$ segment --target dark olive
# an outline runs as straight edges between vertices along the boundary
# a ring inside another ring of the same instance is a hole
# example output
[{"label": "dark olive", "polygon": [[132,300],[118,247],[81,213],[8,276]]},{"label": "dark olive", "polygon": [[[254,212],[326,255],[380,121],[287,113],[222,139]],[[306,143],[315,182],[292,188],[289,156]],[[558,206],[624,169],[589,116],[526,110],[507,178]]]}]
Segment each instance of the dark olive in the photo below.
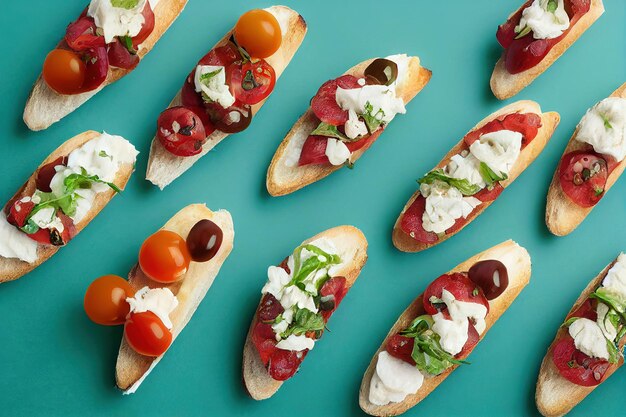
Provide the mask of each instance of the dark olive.
[{"label": "dark olive", "polygon": [[398,68],[396,63],[390,60],[382,58],[375,59],[365,70],[364,73],[367,79],[371,77],[377,80],[382,85],[390,85],[397,79],[398,73]]},{"label": "dark olive", "polygon": [[497,260],[485,260],[476,263],[469,269],[468,274],[469,278],[482,289],[487,299],[492,300],[498,297],[506,290],[509,282],[507,268],[503,263]]},{"label": "dark olive", "polygon": [[195,224],[190,231],[186,240],[187,247],[193,261],[200,262],[204,262],[208,261],[214,257],[220,248],[223,240],[223,233],[220,227],[213,222],[207,219],[203,219]]},{"label": "dark olive", "polygon": [[242,105],[240,106],[233,106],[226,109],[223,116],[214,121],[214,124],[217,129],[225,133],[237,133],[243,131],[250,125],[252,118],[252,113],[250,105]]},{"label": "dark olive", "polygon": [[324,311],[331,311],[335,309],[335,296],[332,294],[329,295],[320,297],[320,301],[319,308]]}]

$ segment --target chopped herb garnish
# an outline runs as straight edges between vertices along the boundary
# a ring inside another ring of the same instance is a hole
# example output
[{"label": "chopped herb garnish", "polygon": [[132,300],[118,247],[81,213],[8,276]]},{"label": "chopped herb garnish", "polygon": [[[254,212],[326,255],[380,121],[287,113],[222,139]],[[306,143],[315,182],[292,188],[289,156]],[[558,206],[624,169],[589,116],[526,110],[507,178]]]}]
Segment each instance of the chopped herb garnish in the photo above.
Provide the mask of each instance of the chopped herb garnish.
[{"label": "chopped herb garnish", "polygon": [[466,179],[460,179],[447,176],[442,169],[437,169],[430,172],[416,182],[420,184],[431,184],[437,181],[441,181],[449,185],[458,189],[462,194],[466,196],[470,196],[475,194],[480,191],[480,187],[478,185],[472,184]]}]

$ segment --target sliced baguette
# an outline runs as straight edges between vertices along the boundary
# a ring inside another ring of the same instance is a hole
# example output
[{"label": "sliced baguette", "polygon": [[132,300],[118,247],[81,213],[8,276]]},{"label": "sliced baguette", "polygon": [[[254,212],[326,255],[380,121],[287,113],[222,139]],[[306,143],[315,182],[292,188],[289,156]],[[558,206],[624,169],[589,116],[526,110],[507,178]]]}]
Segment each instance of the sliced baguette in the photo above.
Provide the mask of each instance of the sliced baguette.
[{"label": "sliced baguette", "polygon": [[[560,120],[559,114],[555,112],[542,113],[539,105],[534,101],[523,100],[508,105],[488,116],[477,124],[470,132],[479,129],[487,123],[503,115],[517,112],[528,113],[534,113],[540,115],[542,120],[542,126],[539,130],[536,137],[522,150],[515,164],[511,170],[508,179],[499,183],[505,188],[509,186],[536,158],[540,154],[555,130]],[[394,245],[400,250],[406,252],[418,252],[443,242],[458,233],[495,201],[482,203],[468,216],[468,220],[456,233],[446,234],[436,242],[429,245],[415,240],[402,230],[401,225],[402,216],[420,194],[418,189],[409,200],[398,217],[394,226],[392,236]],[[451,157],[459,153],[464,147],[464,141],[462,138],[440,162],[436,168],[443,168],[449,161]]]},{"label": "sliced baguette", "polygon": [[[301,151],[303,145],[310,133],[320,124],[310,107],[307,111],[300,117],[280,144],[272,160],[267,173],[266,185],[270,196],[282,196],[298,190],[310,184],[318,181],[343,167],[343,165],[339,166],[311,165],[290,167],[286,163],[290,152]],[[405,104],[411,101],[423,88],[430,80],[432,72],[421,66],[419,58],[415,57],[410,57],[408,73],[406,78],[397,88],[397,95],[403,99]],[[365,69],[374,59],[369,59],[349,69],[344,75],[362,76]],[[353,153],[352,162],[358,160],[368,148],[364,147]]]},{"label": "sliced baguette", "polygon": [[[538,410],[543,415],[547,417],[553,417],[562,416],[566,414],[594,390],[598,386],[588,387],[580,386],[573,383],[561,376],[552,359],[552,351],[557,341],[568,332],[567,329],[559,328],[554,340],[550,346],[542,362],[538,378],[535,397]],[[597,276],[588,285],[583,291],[566,317],[579,308],[593,291],[599,286],[609,270],[616,263],[613,261]],[[622,356],[616,366],[611,366],[606,372],[605,380],[624,364],[624,360]],[[626,338],[620,340],[620,351],[623,350]]]},{"label": "sliced baguette", "polygon": [[[511,74],[505,69],[504,53],[495,65],[490,82],[491,88],[495,96],[501,100],[507,99],[515,95],[532,82],[536,78],[545,71],[604,13],[604,8],[602,0],[591,0],[591,5],[590,10],[581,17],[561,41],[557,43],[539,63],[533,67],[529,69],[516,74]],[[517,11],[508,16],[510,17],[514,15]],[[524,7],[523,4],[520,9]]]},{"label": "sliced baguette", "polygon": [[[569,234],[582,222],[595,206],[589,207],[582,207],[574,203],[570,199],[564,192],[560,184],[559,178],[560,160],[556,168],[548,193],[547,198],[546,213],[545,220],[549,230],[555,235],[562,236]],[[608,177],[605,187],[605,194],[619,178],[626,167],[626,159],[617,164],[615,168]],[[577,141],[578,128],[577,128],[564,151],[563,156],[573,151],[585,148],[586,144]],[[619,97],[626,98],[626,83],[612,93],[610,97]]]},{"label": "sliced baguette", "polygon": [[[206,154],[230,134],[215,130],[204,144],[201,152],[197,155],[186,157],[179,157],[167,151],[161,144],[156,135],[152,140],[147,168],[146,179],[163,189],[187,170],[197,161]],[[307,28],[306,22],[297,12],[285,6],[273,6],[266,9],[276,16],[280,24],[283,38],[279,50],[265,60],[274,68],[277,80],[288,65],[303,41]],[[181,98],[181,90],[177,94],[168,107],[169,108],[182,105]],[[230,30],[213,48],[217,47],[228,41],[234,30]],[[267,99],[266,99],[251,107],[253,116],[256,115]]]},{"label": "sliced baguette", "polygon": [[[349,260],[336,275],[345,277],[349,288],[353,285],[360,273],[367,259],[367,240],[360,230],[352,226],[339,226],[322,232],[302,243],[304,244],[315,240],[324,237],[332,240],[342,257]],[[264,365],[255,346],[252,341],[252,332],[256,322],[256,311],[250,327],[244,347],[242,367],[243,382],[250,396],[256,400],[266,399],[275,394],[284,382],[271,378]]]},{"label": "sliced baguette", "polygon": [[[511,239],[474,256],[456,267],[449,272],[465,272],[478,261],[485,260],[500,260],[508,269],[509,285],[502,295],[493,300],[489,301],[489,312],[486,317],[486,330],[480,337],[481,341],[491,327],[508,308],[523,289],[529,282],[531,274],[531,260],[527,251]],[[368,414],[376,416],[393,416],[401,414],[414,406],[426,397],[456,369],[458,365],[453,366],[440,375],[425,378],[422,387],[414,394],[407,396],[404,401],[383,406],[377,406],[369,401],[370,382],[375,371],[377,362],[378,354],[384,350],[388,339],[408,326],[415,317],[425,313],[422,301],[422,295],[419,295],[401,315],[391,329],[370,363],[364,375],[359,392],[359,405]]]},{"label": "sliced baguette", "polygon": [[[5,258],[0,256],[0,283],[14,280],[19,278],[31,271],[47,260],[59,250],[58,246],[38,244],[37,253],[37,259],[34,263],[29,263],[16,258]],[[17,192],[10,201],[22,195],[32,195],[36,189],[36,172],[42,167],[62,156],[66,156],[74,150],[80,147],[87,142],[100,136],[100,133],[93,131],[86,131],[66,141],[46,158],[39,166],[21,188]],[[96,194],[92,207],[86,216],[79,222],[75,224],[76,232],[75,236],[88,225],[93,219],[108,203],[116,193],[112,189]],[[134,169],[134,164],[122,164],[119,169],[113,182],[121,189],[124,189]]]},{"label": "sliced baguette", "polygon": [[[136,291],[145,286],[153,288],[169,288],[176,296],[179,303],[175,310],[169,315],[173,325],[172,332],[174,341],[187,324],[211,286],[223,263],[229,255],[233,247],[234,231],[232,218],[229,212],[225,210],[214,212],[210,210],[203,204],[193,204],[184,208],[174,215],[161,229],[175,232],[186,238],[190,230],[197,222],[203,219],[209,219],[219,226],[223,232],[223,243],[214,258],[209,261],[200,263],[192,262],[182,281],[167,285],[153,281],[146,276],[137,264],[129,274],[129,282]],[[149,357],[138,354],[122,339],[116,366],[116,385],[127,394],[134,393],[147,376],[163,357]]]},{"label": "sliced baguette", "polygon": [[[109,67],[109,71],[106,79],[102,85],[95,90],[75,95],[60,95],[50,88],[40,75],[35,83],[27,101],[23,116],[25,124],[33,131],[39,131],[47,128],[75,110],[101,90],[108,85],[113,83],[132,71],[120,68]],[[141,60],[147,54],[182,11],[188,0],[160,0],[154,10],[155,20],[155,26],[152,33],[148,37],[140,46],[137,54]]]}]

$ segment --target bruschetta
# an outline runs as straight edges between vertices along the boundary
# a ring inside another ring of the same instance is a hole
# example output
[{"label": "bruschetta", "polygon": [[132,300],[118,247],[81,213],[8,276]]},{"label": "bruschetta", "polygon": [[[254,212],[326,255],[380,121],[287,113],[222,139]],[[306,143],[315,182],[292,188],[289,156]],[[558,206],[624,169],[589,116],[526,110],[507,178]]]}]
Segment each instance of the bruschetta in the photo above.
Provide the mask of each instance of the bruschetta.
[{"label": "bruschetta", "polygon": [[47,260],[84,228],[107,205],[114,195],[125,187],[134,169],[137,151],[132,144],[122,137],[91,131],[87,131],[68,140],[47,157],[26,182],[8,202],[0,213],[0,283],[17,279],[26,274]]},{"label": "bruschetta", "polygon": [[89,318],[97,324],[106,325],[124,325],[124,336],[119,351],[116,368],[116,385],[125,394],[133,394],[163,357],[167,350],[189,321],[211,286],[222,265],[232,250],[234,237],[233,221],[229,212],[225,210],[214,212],[202,204],[192,204],[179,211],[160,229],[144,241],[139,252],[138,263],[131,271],[127,281],[118,276],[108,275],[96,279],[88,288],[85,295],[84,308]]},{"label": "bruschetta", "polygon": [[555,112],[542,113],[540,106],[534,101],[518,101],[503,108],[479,122],[441,161],[436,168],[417,181],[421,185],[404,207],[395,224],[392,237],[394,245],[400,250],[406,252],[417,252],[438,244],[456,234],[487,208],[535,159],[543,149],[559,123],[559,114]]},{"label": "bruschetta", "polygon": [[546,223],[550,231],[557,236],[563,236],[572,232],[586,217],[622,174],[626,165],[626,84],[623,84],[620,88],[588,110],[580,122],[568,144],[558,165],[548,192],[546,210]]},{"label": "bruschetta", "polygon": [[432,282],[401,315],[393,326],[365,372],[359,392],[359,404],[365,413],[376,416],[395,416],[403,413],[421,401],[443,382],[459,365],[467,363],[466,358],[498,319],[509,307],[529,281],[531,273],[531,260],[526,250],[514,242],[509,240],[474,256]]},{"label": "bruschetta", "polygon": [[504,50],[494,69],[490,82],[492,91],[497,98],[503,100],[515,95],[551,66],[604,12],[603,0],[527,0],[517,11],[510,15],[506,22],[498,27],[496,38]]},{"label": "bruschetta", "polygon": [[598,386],[624,364],[623,352],[626,339],[626,256],[622,253],[588,284],[569,312],[563,324],[559,329],[542,362],[536,388],[536,402],[539,412],[547,417],[563,416],[579,403]]},{"label": "bruschetta", "polygon": [[277,80],[290,62],[304,39],[307,29],[304,19],[295,11],[285,6],[273,6],[266,9],[251,10],[242,15],[234,28],[199,61],[185,80],[181,89],[166,109],[160,115],[157,122],[157,131],[151,145],[146,178],[162,189],[182,174],[230,134],[242,131],[249,126],[253,117],[259,110],[273,90]]},{"label": "bruschetta", "polygon": [[382,58],[370,59],[354,66],[338,78],[328,81],[322,85],[312,100],[310,107],[293,126],[276,151],[268,170],[266,183],[268,192],[273,196],[289,194],[329,175],[344,166],[351,167],[378,138],[386,126],[395,116],[406,112],[405,105],[415,97],[430,80],[431,72],[420,64],[419,58],[401,54]]},{"label": "bruschetta", "polygon": [[268,280],[262,290],[262,297],[251,324],[244,347],[242,370],[244,384],[250,396],[256,400],[266,399],[274,395],[284,382],[296,373],[301,363],[323,334],[329,319],[359,275],[367,259],[367,241],[361,231],[351,226],[340,226],[325,231],[305,241],[279,265],[268,267]]},{"label": "bruschetta", "polygon": [[44,63],[42,73],[35,83],[26,104],[23,116],[24,121],[29,128],[36,131],[47,128],[75,110],[106,86],[116,81],[132,71],[152,48],[185,7],[187,0],[91,0],[90,4],[84,9],[79,18],[68,26],[64,37],[53,51],[49,53]]}]

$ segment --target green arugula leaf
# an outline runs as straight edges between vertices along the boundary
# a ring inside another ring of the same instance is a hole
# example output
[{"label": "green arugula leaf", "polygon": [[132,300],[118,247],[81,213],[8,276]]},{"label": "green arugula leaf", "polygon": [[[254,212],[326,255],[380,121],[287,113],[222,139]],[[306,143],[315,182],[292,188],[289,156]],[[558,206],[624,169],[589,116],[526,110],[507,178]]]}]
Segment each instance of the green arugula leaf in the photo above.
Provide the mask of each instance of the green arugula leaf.
[{"label": "green arugula leaf", "polygon": [[321,122],[315,130],[310,135],[316,135],[334,138],[344,141],[349,142],[357,141],[360,138],[351,139],[346,136],[340,132],[337,127],[332,125]]},{"label": "green arugula leaf", "polygon": [[547,7],[548,8],[546,8],[548,12],[555,13],[558,7],[558,0],[548,0]]},{"label": "green arugula leaf", "polygon": [[606,340],[607,345],[607,349],[609,353],[609,360],[608,358],[609,363],[613,364],[617,364],[618,363],[621,356],[620,352],[618,348],[613,341]]},{"label": "green arugula leaf", "polygon": [[114,7],[122,8],[128,10],[130,10],[134,8],[139,4],[139,0],[111,0],[111,5]]},{"label": "green arugula leaf", "polygon": [[296,308],[293,321],[287,329],[286,331],[281,334],[281,338],[285,339],[290,335],[294,335],[299,336],[311,331],[320,332],[324,329],[325,325],[323,317],[318,313],[314,313],[307,309],[300,309]]},{"label": "green arugula leaf", "polygon": [[[288,285],[294,285],[305,280],[309,275],[329,266],[334,264],[338,264],[341,262],[341,258],[337,255],[332,255],[311,244],[305,244],[297,248],[294,252],[294,266],[293,277],[291,281]],[[301,252],[305,249],[317,255],[309,258],[303,263],[301,265]],[[319,260],[321,256],[324,260]]]},{"label": "green arugula leaf", "polygon": [[519,39],[531,33],[532,29],[527,25],[525,27],[520,30],[517,34],[514,39]]},{"label": "green arugula leaf", "polygon": [[610,124],[610,120],[605,115],[601,115],[601,117],[603,120],[604,125],[607,130],[613,128],[611,122]]},{"label": "green arugula leaf", "polygon": [[120,41],[125,48],[133,55],[137,55],[137,50],[134,48],[132,39],[130,36],[126,35],[125,36],[121,36],[119,37]]},{"label": "green arugula leaf", "polygon": [[446,175],[442,169],[437,169],[430,172],[416,182],[420,184],[424,183],[427,184],[431,184],[436,181],[440,181],[444,182],[453,187],[457,188],[462,194],[466,196],[470,196],[475,194],[480,191],[481,188],[478,185],[472,184],[466,179],[459,179],[450,177]]},{"label": "green arugula leaf", "polygon": [[508,179],[508,174],[503,174],[499,175],[494,172],[485,162],[481,162],[479,168],[479,172],[487,185],[488,189],[492,189],[495,183],[501,181]]},{"label": "green arugula leaf", "polygon": [[222,68],[219,68],[219,69],[206,73],[200,75],[199,79],[203,84],[207,85],[208,80],[209,80],[214,77],[222,71]]},{"label": "green arugula leaf", "polygon": [[384,125],[383,119],[385,115],[384,111],[380,108],[375,114],[373,107],[369,101],[365,105],[365,114],[360,115],[363,119],[370,134],[373,134],[383,123]]}]

